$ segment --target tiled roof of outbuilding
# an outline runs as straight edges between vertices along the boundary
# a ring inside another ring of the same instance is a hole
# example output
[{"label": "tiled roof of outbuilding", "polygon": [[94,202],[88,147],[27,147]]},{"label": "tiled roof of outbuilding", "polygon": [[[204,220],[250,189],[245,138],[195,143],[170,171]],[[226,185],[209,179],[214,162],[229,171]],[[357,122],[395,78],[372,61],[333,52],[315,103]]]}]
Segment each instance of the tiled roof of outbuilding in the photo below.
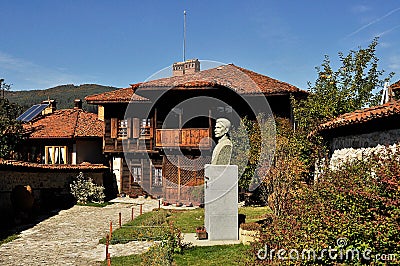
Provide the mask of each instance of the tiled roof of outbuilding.
[{"label": "tiled roof of outbuilding", "polygon": [[122,88],[124,89],[120,89],[103,93],[94,95],[92,95],[85,97],[85,100],[90,103],[97,102],[95,103],[108,102],[132,102],[130,101],[139,102],[146,102],[150,101],[148,99],[143,97],[136,94],[134,94],[134,90],[131,88]]},{"label": "tiled roof of outbuilding", "polygon": [[317,130],[318,132],[327,131],[337,128],[355,124],[361,124],[371,120],[380,119],[385,117],[389,117],[393,115],[400,115],[400,101],[391,101],[393,102],[388,102],[382,105],[380,105],[344,114],[334,119],[320,125]]},{"label": "tiled roof of outbuilding", "polygon": [[390,88],[394,91],[396,91],[400,90],[400,80],[396,82],[391,85],[390,84]]},{"label": "tiled roof of outbuilding", "polygon": [[30,162],[17,161],[13,160],[6,160],[0,159],[0,168],[5,167],[13,167],[18,168],[16,167],[25,168],[50,169],[65,170],[104,170],[108,168],[108,167],[101,164],[97,164],[85,163],[75,165],[69,164],[42,164]]},{"label": "tiled roof of outbuilding", "polygon": [[23,124],[24,129],[29,135],[29,139],[42,138],[63,138],[86,137],[102,137],[104,130],[104,123],[98,119],[97,114],[90,113],[86,112],[81,109],[64,109],[62,110],[57,110],[50,114],[44,116],[40,116],[28,123]]}]

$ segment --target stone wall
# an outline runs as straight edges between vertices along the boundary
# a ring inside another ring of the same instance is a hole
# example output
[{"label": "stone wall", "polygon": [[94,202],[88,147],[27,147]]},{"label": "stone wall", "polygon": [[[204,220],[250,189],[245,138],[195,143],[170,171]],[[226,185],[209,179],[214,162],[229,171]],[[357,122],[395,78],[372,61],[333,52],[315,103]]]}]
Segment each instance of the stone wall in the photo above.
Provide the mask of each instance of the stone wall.
[{"label": "stone wall", "polygon": [[34,207],[35,211],[48,210],[55,208],[65,208],[71,206],[74,201],[72,194],[70,193],[69,186],[79,173],[83,172],[84,176],[91,177],[96,184],[103,185],[106,189],[106,193],[110,198],[115,192],[115,182],[110,173],[109,168],[101,165],[72,165],[54,166],[26,163],[10,162],[12,163],[2,161],[0,164],[0,210],[3,216],[12,216],[13,208],[11,198],[14,189],[19,186],[30,186],[34,200]]},{"label": "stone wall", "polygon": [[343,162],[356,159],[361,160],[367,157],[373,153],[380,153],[386,147],[395,148],[400,141],[400,129],[392,129],[394,130],[381,131],[377,131],[372,133],[356,135],[352,135],[340,137],[333,138],[330,147],[331,151],[330,162],[330,167],[334,169],[341,165]]}]

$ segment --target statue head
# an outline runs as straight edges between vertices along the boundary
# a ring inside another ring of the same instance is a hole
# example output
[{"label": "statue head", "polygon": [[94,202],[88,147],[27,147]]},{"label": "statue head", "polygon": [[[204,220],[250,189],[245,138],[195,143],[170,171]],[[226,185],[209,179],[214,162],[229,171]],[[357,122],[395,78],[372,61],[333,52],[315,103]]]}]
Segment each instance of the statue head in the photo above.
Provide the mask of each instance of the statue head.
[{"label": "statue head", "polygon": [[228,119],[224,118],[218,118],[216,121],[216,123],[214,131],[216,137],[218,138],[222,137],[228,133],[231,126],[231,122]]}]

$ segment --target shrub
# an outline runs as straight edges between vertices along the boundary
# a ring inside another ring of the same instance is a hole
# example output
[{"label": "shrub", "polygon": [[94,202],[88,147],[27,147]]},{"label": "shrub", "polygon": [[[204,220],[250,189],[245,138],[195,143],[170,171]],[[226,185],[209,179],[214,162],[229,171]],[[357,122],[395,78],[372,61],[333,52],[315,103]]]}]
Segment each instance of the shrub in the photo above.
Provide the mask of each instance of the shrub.
[{"label": "shrub", "polygon": [[[253,245],[252,257],[258,259],[254,256],[261,249],[276,250],[272,261],[268,259],[256,261],[261,264],[299,264],[300,260],[277,260],[276,252],[280,249],[288,251],[294,249],[298,251],[301,259],[301,251],[309,249],[315,250],[318,258],[300,261],[305,265],[310,264],[333,265],[338,263],[355,264],[374,263],[379,264],[379,254],[396,254],[398,261],[400,253],[400,173],[399,150],[391,154],[388,150],[385,157],[373,156],[369,160],[348,162],[342,165],[340,169],[333,171],[326,169],[317,183],[311,186],[303,183],[297,190],[293,197],[287,201],[287,212],[278,218],[276,214],[263,231],[259,242]],[[333,259],[328,256],[327,252],[321,257],[322,250],[330,248],[344,251],[344,256]],[[352,258],[345,253],[349,250],[359,250],[359,259],[355,254]],[[371,259],[363,258],[362,253],[369,250],[367,254]]]},{"label": "shrub", "polygon": [[90,177],[86,178],[83,174],[84,173],[80,172],[74,181],[70,185],[71,192],[77,201],[78,203],[82,203],[85,204],[91,202],[96,202],[100,203],[104,202],[105,195],[104,192],[104,187],[95,185]]},{"label": "shrub", "polygon": [[171,222],[169,225],[169,230],[166,230],[164,235],[162,238],[161,242],[157,243],[150,248],[149,251],[141,255],[142,259],[141,265],[165,265],[167,266],[172,265],[173,259],[173,254],[181,254],[184,248],[188,247],[188,245],[182,242],[183,237],[179,229],[174,226]]},{"label": "shrub", "polygon": [[297,140],[297,136],[291,127],[289,121],[285,119],[277,119],[276,149],[272,166],[268,164],[260,166],[258,173],[262,178],[262,186],[259,187],[264,189],[264,194],[259,195],[268,203],[268,205],[276,216],[282,216],[288,207],[289,200],[293,195],[301,181],[304,180],[304,175],[306,171],[306,167],[300,158],[300,150],[299,143]]}]

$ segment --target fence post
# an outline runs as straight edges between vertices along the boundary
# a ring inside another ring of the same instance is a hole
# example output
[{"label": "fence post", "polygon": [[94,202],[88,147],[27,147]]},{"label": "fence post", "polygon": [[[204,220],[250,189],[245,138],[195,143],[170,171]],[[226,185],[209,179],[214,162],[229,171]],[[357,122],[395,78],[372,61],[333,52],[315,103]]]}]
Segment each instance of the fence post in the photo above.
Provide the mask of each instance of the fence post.
[{"label": "fence post", "polygon": [[109,252],[107,255],[107,266],[111,266],[111,260]]},{"label": "fence post", "polygon": [[134,220],[134,207],[132,207],[131,216],[131,220]]},{"label": "fence post", "polygon": [[161,199],[159,199],[158,202],[158,209],[160,209],[161,205]]},{"label": "fence post", "polygon": [[109,244],[109,237],[110,239],[109,234],[106,234],[106,259],[108,262],[108,255],[109,253],[108,254]]},{"label": "fence post", "polygon": [[122,215],[120,211],[119,216],[119,226],[121,229],[122,223]]},{"label": "fence post", "polygon": [[110,221],[110,225],[109,234],[110,238],[112,238],[112,221]]},{"label": "fence post", "polygon": [[142,209],[142,205],[144,204],[140,204],[140,215],[142,215],[143,210]]}]

